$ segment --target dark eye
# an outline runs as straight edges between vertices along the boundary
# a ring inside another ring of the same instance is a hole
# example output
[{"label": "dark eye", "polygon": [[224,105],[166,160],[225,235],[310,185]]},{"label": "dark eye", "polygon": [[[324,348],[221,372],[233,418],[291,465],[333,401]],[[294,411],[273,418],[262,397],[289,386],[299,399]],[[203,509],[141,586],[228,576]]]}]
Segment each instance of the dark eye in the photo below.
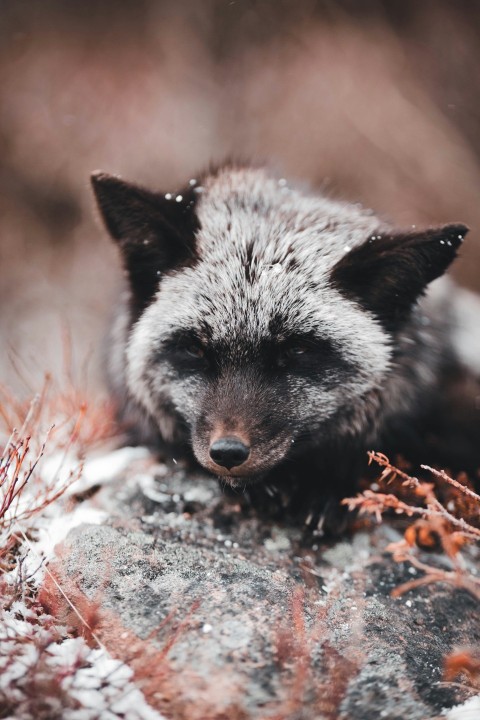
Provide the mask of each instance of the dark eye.
[{"label": "dark eye", "polygon": [[177,345],[175,349],[173,363],[178,367],[182,367],[186,370],[202,370],[208,365],[207,361],[205,348],[199,343],[194,341],[183,344]]},{"label": "dark eye", "polygon": [[286,346],[279,349],[276,359],[277,366],[283,368],[295,363],[295,362],[308,353],[308,349],[306,345],[302,344],[295,344],[297,345]]},{"label": "dark eye", "polygon": [[169,363],[174,369],[188,373],[194,373],[201,372],[209,368],[211,361],[211,353],[208,347],[205,346],[201,339],[190,333],[179,332],[163,340],[156,353],[156,361],[160,363],[165,362]]},{"label": "dark eye", "polygon": [[299,345],[291,347],[287,350],[287,354],[293,357],[299,356],[304,354],[309,351],[308,350],[305,345]]},{"label": "dark eye", "polygon": [[184,352],[188,357],[202,360],[205,356],[205,351],[203,347],[199,344],[193,342],[178,349]]}]

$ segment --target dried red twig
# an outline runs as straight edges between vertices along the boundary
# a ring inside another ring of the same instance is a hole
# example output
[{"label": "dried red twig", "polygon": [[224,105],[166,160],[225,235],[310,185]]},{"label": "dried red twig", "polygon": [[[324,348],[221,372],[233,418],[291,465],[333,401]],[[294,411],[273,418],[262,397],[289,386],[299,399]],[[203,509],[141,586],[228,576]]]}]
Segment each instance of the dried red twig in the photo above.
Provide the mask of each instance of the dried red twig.
[{"label": "dried red twig", "polygon": [[70,485],[79,478],[82,471],[81,460],[76,468],[69,473],[67,478],[60,482],[55,478],[46,478],[40,471],[40,466],[50,434],[48,430],[44,440],[38,448],[38,441],[33,436],[38,407],[38,399],[34,399],[20,431],[13,430],[0,456],[0,562],[12,549],[12,538],[16,533],[16,527],[38,515],[50,505],[59,499]]},{"label": "dried red twig", "polygon": [[[3,450],[0,449],[0,565],[5,567],[5,557],[12,557],[12,551],[15,545],[15,528],[19,523],[24,526],[62,496],[71,484],[81,476],[84,452],[98,441],[111,437],[115,429],[113,418],[113,409],[103,402],[88,404],[70,380],[63,388],[55,387],[51,377],[47,375],[40,393],[28,402],[17,400],[7,388],[0,386],[0,440],[4,440]],[[47,448],[49,460],[58,456],[57,471],[53,474],[45,471],[44,461]],[[71,466],[74,457],[74,469],[66,473],[63,469],[66,463]]]},{"label": "dried red twig", "polygon": [[[480,517],[480,496],[472,490],[442,471],[425,466],[421,467],[432,474],[435,482],[427,482],[409,475],[393,465],[384,454],[370,452],[369,459],[384,468],[379,479],[379,491],[366,490],[354,498],[347,498],[344,502],[350,510],[356,510],[361,514],[371,514],[380,522],[387,511],[415,520],[406,529],[403,540],[387,547],[397,562],[408,562],[424,574],[395,588],[392,594],[398,597],[404,593],[426,584],[441,582],[466,590],[480,601],[480,579],[469,573],[461,551],[465,544],[480,541],[480,528],[445,506],[436,494],[445,486],[453,488],[459,498],[467,499],[472,506],[473,515]],[[434,548],[438,546],[445,554],[452,568],[437,567],[421,561],[418,556],[418,549]],[[386,494],[381,487],[388,484],[393,489]]]},{"label": "dried red twig", "polygon": [[447,475],[447,473],[443,470],[438,470],[427,465],[421,465],[422,469],[424,469],[428,471],[445,482],[451,485],[463,494],[472,499],[480,505],[480,496],[468,487]]},{"label": "dried red twig", "polygon": [[[86,403],[77,390],[68,383],[62,390],[55,386],[48,374],[40,391],[30,402],[16,399],[7,388],[0,386],[0,444],[3,440],[3,450],[0,446],[0,569],[11,569],[18,560],[14,550],[25,541],[21,537],[21,527],[29,531],[34,518],[38,517],[51,505],[57,501],[82,473],[84,452],[95,442],[112,436],[114,426],[112,409],[103,404]],[[45,460],[53,460],[57,470],[53,473],[45,464]],[[70,470],[64,471],[66,462]]]}]

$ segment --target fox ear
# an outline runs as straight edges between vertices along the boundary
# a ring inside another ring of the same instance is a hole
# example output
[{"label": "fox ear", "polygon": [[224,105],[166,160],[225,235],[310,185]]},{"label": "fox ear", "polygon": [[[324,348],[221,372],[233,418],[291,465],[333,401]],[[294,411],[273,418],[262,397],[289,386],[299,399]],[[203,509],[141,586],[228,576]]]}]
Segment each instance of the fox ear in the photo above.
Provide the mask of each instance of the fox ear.
[{"label": "fox ear", "polygon": [[372,235],[366,242],[348,252],[335,266],[331,275],[331,283],[345,294],[358,300],[365,307],[373,312],[387,324],[400,321],[407,316],[409,311],[431,281],[442,275],[455,258],[468,230],[464,224],[452,224],[419,232],[391,234],[380,232],[376,235]]},{"label": "fox ear", "polygon": [[161,274],[188,262],[195,258],[195,231],[199,227],[194,207],[196,196],[193,187],[174,195],[155,193],[107,174],[96,172],[91,177],[93,189],[104,223],[111,236],[118,244],[122,254],[124,265],[129,277],[134,300],[140,309],[146,306],[157,290]]}]

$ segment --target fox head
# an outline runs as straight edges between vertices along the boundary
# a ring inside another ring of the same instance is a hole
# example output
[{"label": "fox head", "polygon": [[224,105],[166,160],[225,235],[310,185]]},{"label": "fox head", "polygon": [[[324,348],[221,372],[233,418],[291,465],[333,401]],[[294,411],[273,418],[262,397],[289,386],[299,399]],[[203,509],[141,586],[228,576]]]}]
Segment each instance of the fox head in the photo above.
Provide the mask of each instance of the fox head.
[{"label": "fox head", "polygon": [[394,371],[396,340],[411,318],[419,298],[431,281],[443,274],[455,257],[468,228],[459,224],[419,232],[395,233],[366,210],[322,197],[308,196],[259,170],[223,168],[175,193],[155,193],[99,172],[91,178],[105,226],[120,249],[129,285],[131,321],[126,351],[126,376],[129,392],[158,424],[165,441],[183,439],[190,443],[196,458],[206,469],[234,484],[260,478],[301,448],[320,444],[335,436],[341,422],[353,432],[362,432],[372,422],[372,397],[380,397]]}]

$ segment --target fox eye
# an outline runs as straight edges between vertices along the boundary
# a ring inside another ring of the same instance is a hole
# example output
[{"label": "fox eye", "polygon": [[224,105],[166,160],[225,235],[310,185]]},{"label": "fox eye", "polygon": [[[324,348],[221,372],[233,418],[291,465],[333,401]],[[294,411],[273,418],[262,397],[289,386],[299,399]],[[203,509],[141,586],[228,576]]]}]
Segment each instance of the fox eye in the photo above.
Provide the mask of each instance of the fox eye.
[{"label": "fox eye", "polygon": [[298,345],[292,347],[287,350],[287,354],[293,357],[298,356],[305,354],[307,350],[306,346],[302,345]]},{"label": "fox eye", "polygon": [[201,359],[205,358],[205,352],[204,348],[200,345],[195,343],[190,343],[182,348],[185,354],[192,358]]},{"label": "fox eye", "polygon": [[157,350],[156,357],[158,362],[168,361],[175,369],[189,373],[194,373],[201,372],[208,369],[211,363],[211,354],[208,347],[205,346],[201,339],[191,333],[179,332],[169,337],[165,338]]},{"label": "fox eye", "polygon": [[287,346],[280,349],[277,356],[276,361],[277,366],[281,368],[287,367],[288,365],[293,363],[302,356],[308,352],[308,348],[303,344],[294,344],[296,345]]}]

